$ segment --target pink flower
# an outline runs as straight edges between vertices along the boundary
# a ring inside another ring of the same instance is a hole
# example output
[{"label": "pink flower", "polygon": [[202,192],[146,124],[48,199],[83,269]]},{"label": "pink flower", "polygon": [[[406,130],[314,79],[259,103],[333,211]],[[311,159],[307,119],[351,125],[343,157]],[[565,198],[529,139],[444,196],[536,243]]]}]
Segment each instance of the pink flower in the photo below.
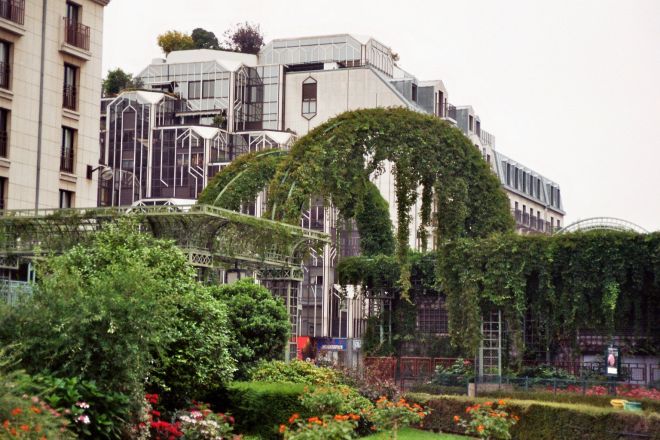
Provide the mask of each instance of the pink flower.
[{"label": "pink flower", "polygon": [[86,415],[82,415],[77,418],[77,421],[82,423],[85,424],[89,424],[90,422],[90,418]]}]

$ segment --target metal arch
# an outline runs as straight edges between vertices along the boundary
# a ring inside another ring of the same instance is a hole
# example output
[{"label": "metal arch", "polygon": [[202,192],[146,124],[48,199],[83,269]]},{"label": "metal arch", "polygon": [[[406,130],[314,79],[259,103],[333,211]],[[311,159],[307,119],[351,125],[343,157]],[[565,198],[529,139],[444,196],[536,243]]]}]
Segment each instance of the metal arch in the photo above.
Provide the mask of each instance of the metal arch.
[{"label": "metal arch", "polygon": [[622,219],[610,217],[594,217],[577,221],[555,232],[555,234],[561,234],[581,231],[604,230],[624,231],[633,232],[644,234],[650,232],[640,226],[628,221]]}]

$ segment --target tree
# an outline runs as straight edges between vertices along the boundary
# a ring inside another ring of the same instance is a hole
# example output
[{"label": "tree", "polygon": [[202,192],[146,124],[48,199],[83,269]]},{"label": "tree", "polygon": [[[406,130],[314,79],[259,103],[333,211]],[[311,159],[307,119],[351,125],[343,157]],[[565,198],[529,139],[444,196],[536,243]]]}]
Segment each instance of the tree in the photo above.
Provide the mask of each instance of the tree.
[{"label": "tree", "polygon": [[263,35],[258,24],[252,24],[246,21],[246,22],[237,24],[234,29],[230,29],[225,32],[225,45],[232,50],[243,53],[253,54],[257,54],[264,45],[264,40]]},{"label": "tree", "polygon": [[195,48],[202,49],[207,49],[220,50],[221,48],[218,40],[215,34],[202,28],[195,28],[192,33],[191,36],[195,46]]},{"label": "tree", "polygon": [[195,49],[195,43],[191,35],[173,30],[159,35],[156,41],[166,55],[173,51]]},{"label": "tree", "polygon": [[125,72],[120,68],[113,70],[109,70],[107,75],[103,82],[103,91],[105,96],[115,96],[125,89],[136,87],[136,81],[131,74]]},{"label": "tree", "polygon": [[49,371],[60,377],[78,377],[96,382],[102,390],[121,392],[133,397],[136,403],[142,401],[146,377],[148,386],[164,391],[172,390],[186,397],[205,392],[207,388],[229,381],[235,369],[235,364],[229,353],[229,337],[225,304],[206,294],[204,287],[196,281],[196,274],[183,253],[171,242],[157,239],[139,232],[135,223],[127,221],[108,227],[94,236],[90,242],[79,245],[59,256],[49,258],[38,267],[39,281],[34,296],[0,317],[0,340],[3,345],[20,342],[21,367],[30,373]]},{"label": "tree", "polygon": [[244,378],[248,369],[261,360],[282,359],[289,335],[290,325],[287,311],[281,299],[273,297],[270,291],[262,286],[255,284],[253,279],[244,279],[232,284],[219,286],[212,289],[213,295],[227,304],[230,327],[233,331],[233,337],[234,345],[231,350],[233,356],[236,360],[239,367],[238,375]]}]

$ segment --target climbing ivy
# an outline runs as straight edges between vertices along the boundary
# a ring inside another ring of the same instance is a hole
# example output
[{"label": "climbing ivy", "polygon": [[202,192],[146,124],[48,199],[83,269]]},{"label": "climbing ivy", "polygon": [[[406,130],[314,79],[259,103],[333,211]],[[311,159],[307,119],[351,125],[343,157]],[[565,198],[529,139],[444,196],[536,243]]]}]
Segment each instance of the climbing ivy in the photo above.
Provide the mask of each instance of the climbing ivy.
[{"label": "climbing ivy", "polygon": [[660,233],[643,235],[623,232],[601,231],[553,236],[521,236],[509,234],[474,240],[461,239],[445,243],[438,253],[438,286],[447,296],[450,332],[455,343],[470,353],[474,353],[480,341],[480,325],[483,313],[496,309],[502,310],[510,331],[515,352],[519,359],[523,352],[521,323],[529,311],[536,321],[546,349],[557,354],[572,349],[579,329],[590,329],[602,334],[614,335],[621,330],[633,330],[636,335],[657,337],[659,330],[656,317],[660,316]]}]

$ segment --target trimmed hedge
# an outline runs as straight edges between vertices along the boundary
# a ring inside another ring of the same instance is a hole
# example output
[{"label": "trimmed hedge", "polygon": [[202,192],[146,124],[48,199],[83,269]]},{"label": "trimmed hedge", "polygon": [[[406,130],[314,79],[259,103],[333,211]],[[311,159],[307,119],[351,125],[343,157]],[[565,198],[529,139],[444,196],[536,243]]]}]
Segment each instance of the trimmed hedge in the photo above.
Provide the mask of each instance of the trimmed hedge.
[{"label": "trimmed hedge", "polygon": [[304,412],[304,409],[298,397],[303,394],[307,385],[287,383],[251,382],[233,382],[225,389],[227,410],[236,418],[236,431],[251,434],[257,434],[266,439],[279,439],[277,432],[278,425],[286,422],[292,414]]},{"label": "trimmed hedge", "polygon": [[[512,428],[511,432],[514,440],[618,440],[626,437],[621,433],[633,433],[652,440],[660,440],[660,416],[657,412],[633,413],[607,408],[563,403],[541,402],[527,400],[507,400],[507,405],[512,413],[520,416],[520,422]],[[454,415],[465,416],[465,407],[488,400],[483,398],[477,399],[460,396],[437,396],[411,393],[406,396],[411,401],[429,406],[433,411],[424,421],[425,428],[445,432],[462,433],[452,420]]]},{"label": "trimmed hedge", "polygon": [[[642,403],[642,409],[660,413],[660,401],[651,399],[627,397],[623,396],[585,395],[577,393],[563,393],[559,392],[555,394],[551,392],[538,392],[494,391],[492,392],[478,392],[480,397],[512,399],[521,400],[530,400],[546,402],[554,402],[578,404],[582,404],[607,408],[612,408],[610,401],[613,399],[622,399]],[[413,387],[413,392],[425,392],[422,390],[418,390]],[[452,393],[443,393],[447,395]]]}]

